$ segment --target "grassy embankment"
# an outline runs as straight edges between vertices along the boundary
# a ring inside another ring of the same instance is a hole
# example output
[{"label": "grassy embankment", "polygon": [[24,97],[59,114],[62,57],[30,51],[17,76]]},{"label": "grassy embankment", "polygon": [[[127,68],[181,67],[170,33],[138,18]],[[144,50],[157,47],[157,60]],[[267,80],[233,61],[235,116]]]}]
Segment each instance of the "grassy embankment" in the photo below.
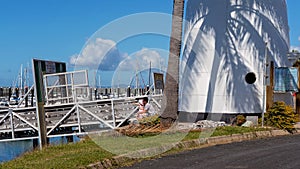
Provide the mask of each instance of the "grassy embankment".
[{"label": "grassy embankment", "polygon": [[[78,168],[87,166],[89,164],[97,162],[107,158],[111,158],[116,154],[122,154],[146,148],[151,148],[167,144],[176,142],[201,138],[202,137],[219,136],[244,133],[267,130],[264,128],[255,128],[233,127],[219,127],[212,131],[202,132],[196,131],[187,133],[181,132],[162,134],[154,136],[125,137],[99,136],[93,136],[77,143],[72,143],[64,145],[50,146],[42,150],[36,150],[25,154],[14,160],[1,164],[0,168],[61,168],[59,169],[68,168]],[[177,150],[173,152],[183,151],[181,150]],[[100,147],[106,147],[104,149]]]}]

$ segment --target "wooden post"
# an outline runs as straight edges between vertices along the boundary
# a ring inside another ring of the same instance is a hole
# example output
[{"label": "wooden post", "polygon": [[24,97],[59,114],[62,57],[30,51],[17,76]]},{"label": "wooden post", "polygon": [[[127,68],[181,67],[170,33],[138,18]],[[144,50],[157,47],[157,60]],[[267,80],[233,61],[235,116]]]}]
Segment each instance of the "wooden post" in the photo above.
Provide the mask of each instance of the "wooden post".
[{"label": "wooden post", "polygon": [[37,105],[37,111],[38,121],[39,137],[40,140],[39,141],[40,147],[41,149],[46,146],[48,145],[47,136],[47,132],[45,116],[44,103],[45,102],[38,102]]},{"label": "wooden post", "polygon": [[89,88],[89,92],[90,96],[89,94],[89,100],[92,101],[93,101],[93,95],[92,97],[93,93],[92,95],[93,91],[93,89],[91,88]]},{"label": "wooden post", "polygon": [[269,74],[270,83],[267,87],[266,95],[267,93],[266,102],[266,110],[267,112],[269,108],[273,106],[273,102],[274,90],[273,92],[274,88],[274,63],[275,62],[271,61],[270,66],[270,76]]},{"label": "wooden post", "polygon": [[11,87],[9,87],[8,92],[8,100],[9,102],[12,94],[12,90]]},{"label": "wooden post", "polygon": [[95,94],[94,99],[97,100],[97,97],[98,93],[97,88],[94,88],[94,96]]},{"label": "wooden post", "polygon": [[131,91],[130,86],[128,86],[127,91],[127,97],[131,97]]},{"label": "wooden post", "polygon": [[31,107],[34,107],[34,94],[35,96],[34,92],[35,90],[34,87],[31,91],[31,105],[30,103]]},{"label": "wooden post", "polygon": [[[28,107],[28,96],[26,96],[25,101],[25,107]],[[25,87],[25,95],[28,91],[28,87]]]},{"label": "wooden post", "polygon": [[[55,62],[33,59],[32,61],[32,65],[34,84],[34,91],[36,99],[36,110],[38,127],[39,143],[39,145],[41,149],[46,146],[47,146],[48,142],[47,135],[47,131],[44,105],[45,101],[45,93],[43,75],[46,74],[53,73],[53,70],[55,70],[55,73],[59,73],[66,72],[66,64],[61,62]],[[64,80],[61,78],[59,78],[59,80]]]},{"label": "wooden post", "polygon": [[41,149],[45,146],[47,145],[47,133],[45,117],[44,104],[44,90],[43,75],[41,62],[37,60],[33,59],[32,61],[33,69],[34,83],[35,87],[36,105],[36,110],[38,126],[39,140],[39,144]]}]

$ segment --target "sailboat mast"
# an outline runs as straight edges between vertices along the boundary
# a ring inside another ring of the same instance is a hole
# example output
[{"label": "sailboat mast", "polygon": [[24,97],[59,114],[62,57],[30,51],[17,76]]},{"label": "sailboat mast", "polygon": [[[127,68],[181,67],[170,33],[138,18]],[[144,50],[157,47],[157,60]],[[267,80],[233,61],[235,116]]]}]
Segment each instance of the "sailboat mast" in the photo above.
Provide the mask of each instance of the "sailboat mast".
[{"label": "sailboat mast", "polygon": [[98,87],[101,88],[101,78],[99,73],[98,78]]},{"label": "sailboat mast", "polygon": [[21,96],[23,93],[23,64],[21,64],[20,75],[20,91],[19,92]]},{"label": "sailboat mast", "polygon": [[148,84],[150,88],[151,78],[151,60],[150,62],[149,75]]},{"label": "sailboat mast", "polygon": [[23,83],[24,89],[28,86],[27,83],[27,67],[25,67],[24,72],[24,85]]},{"label": "sailboat mast", "polygon": [[94,87],[96,90],[97,86],[97,70],[95,70],[94,73]]},{"label": "sailboat mast", "polygon": [[[140,95],[140,93],[139,93],[139,78],[138,78],[138,69],[136,64],[136,88],[137,88],[137,95]],[[137,63],[138,64],[138,63]]]}]

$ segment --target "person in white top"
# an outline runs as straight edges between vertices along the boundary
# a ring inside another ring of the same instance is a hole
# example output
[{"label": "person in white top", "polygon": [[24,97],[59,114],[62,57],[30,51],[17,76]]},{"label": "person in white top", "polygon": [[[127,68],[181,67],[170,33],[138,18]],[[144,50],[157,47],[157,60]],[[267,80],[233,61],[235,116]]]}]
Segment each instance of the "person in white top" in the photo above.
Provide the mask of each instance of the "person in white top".
[{"label": "person in white top", "polygon": [[142,99],[142,105],[139,99],[139,110],[137,114],[137,119],[143,119],[141,118],[152,116],[156,114],[155,111],[154,107],[150,104],[149,103],[148,97],[146,97]]}]

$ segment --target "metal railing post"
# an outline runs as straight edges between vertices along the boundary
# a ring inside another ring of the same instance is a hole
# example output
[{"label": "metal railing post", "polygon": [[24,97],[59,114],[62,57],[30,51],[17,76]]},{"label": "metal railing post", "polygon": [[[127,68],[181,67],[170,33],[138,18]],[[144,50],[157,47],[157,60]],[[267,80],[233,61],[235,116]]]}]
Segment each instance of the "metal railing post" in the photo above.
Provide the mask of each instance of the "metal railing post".
[{"label": "metal railing post", "polygon": [[112,112],[113,124],[114,129],[116,126],[115,112],[114,109],[114,102],[112,98],[111,103]]},{"label": "metal railing post", "polygon": [[81,133],[82,132],[81,128],[81,124],[80,113],[78,103],[76,103],[76,112],[78,120],[79,133]]},{"label": "metal railing post", "polygon": [[64,81],[65,79],[65,84],[64,84],[66,88],[67,102],[68,103],[70,103],[69,92],[69,88],[68,84],[69,86],[68,81],[67,74],[63,75],[65,76],[64,79],[65,77]]},{"label": "metal railing post", "polygon": [[13,139],[15,139],[15,133],[14,129],[13,116],[13,111],[10,107],[9,109],[10,119],[11,126],[11,130],[12,134],[11,132],[12,138]]}]

